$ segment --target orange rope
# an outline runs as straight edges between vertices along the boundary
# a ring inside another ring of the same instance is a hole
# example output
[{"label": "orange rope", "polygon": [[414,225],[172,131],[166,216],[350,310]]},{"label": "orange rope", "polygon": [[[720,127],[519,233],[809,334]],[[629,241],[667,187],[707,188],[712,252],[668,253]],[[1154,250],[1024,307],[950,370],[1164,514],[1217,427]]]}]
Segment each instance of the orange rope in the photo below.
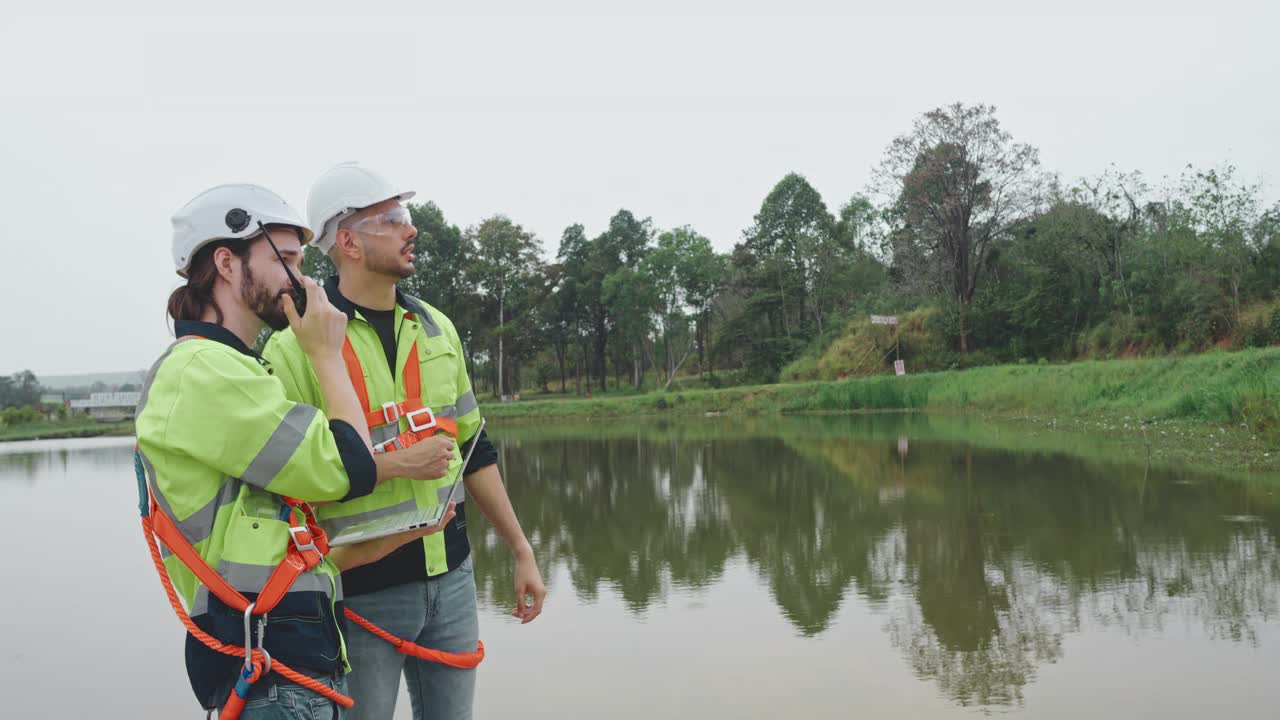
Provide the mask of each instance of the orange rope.
[{"label": "orange rope", "polygon": [[461,669],[473,669],[484,659],[485,653],[483,642],[479,642],[476,651],[467,653],[450,653],[423,647],[407,640],[394,636],[356,613],[349,607],[344,607],[346,617],[377,637],[393,645],[400,653],[425,660],[439,663]]},{"label": "orange rope", "polygon": [[[245,657],[245,648],[225,644],[201,630],[191,619],[180,601],[161,557],[154,535],[153,522],[150,516],[143,516],[142,521],[145,537],[154,563],[171,606],[186,629],[191,635],[214,651],[224,654],[241,658]],[[354,701],[349,697],[315,679],[299,673],[278,660],[272,659],[271,670],[279,673],[287,679],[311,690],[348,709],[354,706]],[[260,650],[253,650],[253,659],[255,666],[265,665],[265,657]]]}]

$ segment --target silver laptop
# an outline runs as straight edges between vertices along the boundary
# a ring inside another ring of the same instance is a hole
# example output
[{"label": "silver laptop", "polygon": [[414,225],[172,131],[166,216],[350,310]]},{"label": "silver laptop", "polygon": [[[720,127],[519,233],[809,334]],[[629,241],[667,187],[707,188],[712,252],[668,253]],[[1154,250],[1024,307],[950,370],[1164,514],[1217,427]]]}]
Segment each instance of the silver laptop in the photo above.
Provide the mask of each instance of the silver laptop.
[{"label": "silver laptop", "polygon": [[449,493],[445,501],[435,506],[418,510],[412,510],[373,519],[344,528],[329,538],[329,545],[335,547],[378,538],[425,527],[429,527],[439,524],[450,503],[457,501],[460,488],[464,488],[463,474],[486,422],[482,419],[473,441],[457,472],[457,477],[450,487]]}]

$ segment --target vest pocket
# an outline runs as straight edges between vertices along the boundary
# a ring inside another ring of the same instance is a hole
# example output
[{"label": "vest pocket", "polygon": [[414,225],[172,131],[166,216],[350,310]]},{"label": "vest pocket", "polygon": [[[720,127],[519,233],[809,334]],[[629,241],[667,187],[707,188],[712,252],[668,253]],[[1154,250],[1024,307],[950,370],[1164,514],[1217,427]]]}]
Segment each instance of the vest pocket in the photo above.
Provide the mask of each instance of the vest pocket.
[{"label": "vest pocket", "polygon": [[461,361],[449,343],[441,337],[419,340],[419,355],[421,383],[426,404],[434,410],[454,405],[457,398],[457,363]]},{"label": "vest pocket", "polygon": [[273,566],[283,559],[287,545],[290,541],[287,523],[272,517],[252,516],[237,512],[232,518],[226,536],[222,559],[233,562],[248,564]]}]

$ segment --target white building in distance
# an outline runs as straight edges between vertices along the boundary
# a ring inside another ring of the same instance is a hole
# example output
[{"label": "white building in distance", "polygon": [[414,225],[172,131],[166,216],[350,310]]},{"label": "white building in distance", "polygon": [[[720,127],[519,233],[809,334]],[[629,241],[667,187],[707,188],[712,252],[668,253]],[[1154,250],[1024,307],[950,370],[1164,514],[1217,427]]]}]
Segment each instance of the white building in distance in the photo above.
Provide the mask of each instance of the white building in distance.
[{"label": "white building in distance", "polygon": [[97,422],[116,422],[133,418],[136,408],[141,396],[141,392],[107,392],[105,393],[92,393],[88,400],[73,400],[70,407],[75,411],[89,412]]}]

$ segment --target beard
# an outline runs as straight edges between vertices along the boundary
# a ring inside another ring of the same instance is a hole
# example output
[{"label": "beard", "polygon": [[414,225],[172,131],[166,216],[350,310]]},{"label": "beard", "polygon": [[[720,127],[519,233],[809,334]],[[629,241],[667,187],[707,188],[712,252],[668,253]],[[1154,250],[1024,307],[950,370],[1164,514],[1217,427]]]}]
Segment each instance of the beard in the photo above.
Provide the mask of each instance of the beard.
[{"label": "beard", "polygon": [[372,272],[397,278],[402,280],[413,276],[415,269],[411,262],[406,265],[403,253],[407,250],[413,248],[414,244],[412,240],[403,245],[398,252],[393,253],[382,249],[371,243],[366,243],[363,248],[365,252],[365,269]]},{"label": "beard", "polygon": [[272,291],[258,282],[252,273],[247,258],[242,264],[244,275],[241,291],[241,298],[250,309],[266,324],[273,330],[280,331],[289,327],[288,319],[281,308],[279,298],[287,294],[287,290]]}]

